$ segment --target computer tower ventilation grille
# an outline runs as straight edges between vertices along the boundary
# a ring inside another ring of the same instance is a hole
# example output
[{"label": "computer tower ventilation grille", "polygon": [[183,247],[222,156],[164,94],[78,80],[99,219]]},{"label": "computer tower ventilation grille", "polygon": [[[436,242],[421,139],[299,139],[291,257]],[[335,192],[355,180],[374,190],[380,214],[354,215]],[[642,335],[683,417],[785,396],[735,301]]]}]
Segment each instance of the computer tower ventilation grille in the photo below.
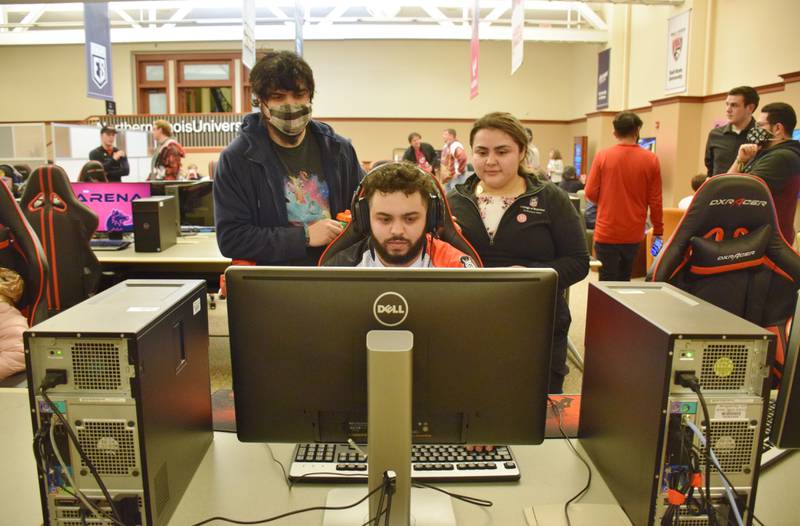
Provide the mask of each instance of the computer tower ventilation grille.
[{"label": "computer tower ventilation grille", "polygon": [[99,390],[117,390],[121,387],[120,354],[118,345],[106,342],[76,342],[72,346],[73,383],[76,389]]},{"label": "computer tower ventilation grille", "polygon": [[[126,476],[137,467],[134,440],[136,429],[128,426],[126,422],[121,420],[83,420],[78,427],[78,437],[83,449],[98,471],[100,475],[117,475]],[[86,463],[82,460],[81,464],[86,468]]]},{"label": "computer tower ventilation grille", "polygon": [[[751,468],[752,463],[753,445],[755,437],[756,427],[750,425],[749,421],[716,421],[712,420],[711,437],[712,448],[725,474],[740,473],[748,473]],[[704,460],[702,456],[700,464],[704,466]]]},{"label": "computer tower ventilation grille", "polygon": [[707,515],[695,516],[689,515],[687,510],[682,509],[678,519],[678,526],[709,526],[710,524],[709,520]]},{"label": "computer tower ventilation grille", "polygon": [[749,347],[743,344],[709,344],[704,350],[703,355],[700,384],[704,390],[736,390],[742,388],[746,381]]}]

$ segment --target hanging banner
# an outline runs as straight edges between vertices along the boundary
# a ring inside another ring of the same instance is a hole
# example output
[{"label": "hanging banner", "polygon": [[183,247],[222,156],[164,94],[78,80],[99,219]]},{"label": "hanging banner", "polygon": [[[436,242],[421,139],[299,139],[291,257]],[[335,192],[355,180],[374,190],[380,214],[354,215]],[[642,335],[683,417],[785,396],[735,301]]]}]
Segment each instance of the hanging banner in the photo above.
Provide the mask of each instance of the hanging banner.
[{"label": "hanging banner", "polygon": [[472,36],[470,48],[470,99],[474,99],[478,94],[478,73],[479,51],[479,0],[475,0],[472,15]]},{"label": "hanging banner", "polygon": [[668,26],[667,55],[666,85],[665,89],[666,93],[686,92],[687,86],[687,69],[689,45],[689,34],[690,14],[691,10],[686,11],[669,19]]},{"label": "hanging banner", "polygon": [[304,7],[301,0],[295,0],[295,7],[294,11],[295,23],[295,50],[297,55],[301,57],[303,56],[303,36],[304,14]]},{"label": "hanging banner", "polygon": [[513,0],[511,21],[512,39],[511,75],[522,65],[524,52],[524,4],[523,0]]},{"label": "hanging banner", "polygon": [[610,48],[598,53],[598,65],[597,88],[597,92],[596,109],[600,110],[608,108],[609,102],[609,83],[610,61]]},{"label": "hanging banner", "polygon": [[256,59],[255,20],[255,0],[243,0],[242,9],[243,34],[242,45],[242,63],[246,68],[251,69],[255,66]]},{"label": "hanging banner", "polygon": [[101,3],[84,3],[85,49],[85,54],[87,73],[87,97],[113,101],[110,30],[107,2]]}]

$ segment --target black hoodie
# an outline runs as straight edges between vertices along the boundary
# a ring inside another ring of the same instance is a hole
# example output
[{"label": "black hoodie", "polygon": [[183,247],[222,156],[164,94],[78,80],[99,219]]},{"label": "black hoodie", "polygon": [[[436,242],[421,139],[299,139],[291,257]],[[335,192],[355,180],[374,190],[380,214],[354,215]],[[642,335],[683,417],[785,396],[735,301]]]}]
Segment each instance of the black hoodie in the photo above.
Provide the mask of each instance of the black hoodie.
[{"label": "black hoodie", "polygon": [[771,192],[775,206],[781,231],[785,239],[789,244],[793,244],[795,235],[794,226],[794,219],[797,202],[797,197],[800,190],[800,142],[793,140],[787,140],[772,147],[760,151],[752,162],[746,167],[745,171],[764,180]]}]

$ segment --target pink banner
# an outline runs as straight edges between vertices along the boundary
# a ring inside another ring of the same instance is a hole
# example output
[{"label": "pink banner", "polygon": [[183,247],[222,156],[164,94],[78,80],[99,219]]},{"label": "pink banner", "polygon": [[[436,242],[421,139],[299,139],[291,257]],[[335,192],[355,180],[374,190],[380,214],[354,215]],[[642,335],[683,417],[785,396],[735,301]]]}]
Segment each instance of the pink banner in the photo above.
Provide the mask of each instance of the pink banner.
[{"label": "pink banner", "polygon": [[84,183],[72,182],[72,188],[78,200],[93,210],[98,217],[99,221],[98,232],[133,232],[133,227],[132,201],[137,199],[151,196],[150,184],[145,182],[141,183]]},{"label": "pink banner", "polygon": [[473,9],[472,22],[472,36],[470,50],[471,57],[470,60],[470,99],[474,99],[478,94],[478,74],[479,52],[479,0],[475,0]]}]

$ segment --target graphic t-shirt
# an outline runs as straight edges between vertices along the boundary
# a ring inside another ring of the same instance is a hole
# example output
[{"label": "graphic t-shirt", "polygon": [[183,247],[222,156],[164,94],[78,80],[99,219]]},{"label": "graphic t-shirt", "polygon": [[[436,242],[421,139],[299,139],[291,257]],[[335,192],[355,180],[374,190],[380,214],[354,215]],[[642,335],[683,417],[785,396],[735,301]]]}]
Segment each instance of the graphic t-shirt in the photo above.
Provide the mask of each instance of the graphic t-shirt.
[{"label": "graphic t-shirt", "polygon": [[285,170],[285,193],[289,224],[297,226],[306,225],[322,219],[330,219],[329,187],[323,173],[320,149],[315,139],[307,132],[301,144],[294,148],[286,148],[275,145],[276,150]]}]

